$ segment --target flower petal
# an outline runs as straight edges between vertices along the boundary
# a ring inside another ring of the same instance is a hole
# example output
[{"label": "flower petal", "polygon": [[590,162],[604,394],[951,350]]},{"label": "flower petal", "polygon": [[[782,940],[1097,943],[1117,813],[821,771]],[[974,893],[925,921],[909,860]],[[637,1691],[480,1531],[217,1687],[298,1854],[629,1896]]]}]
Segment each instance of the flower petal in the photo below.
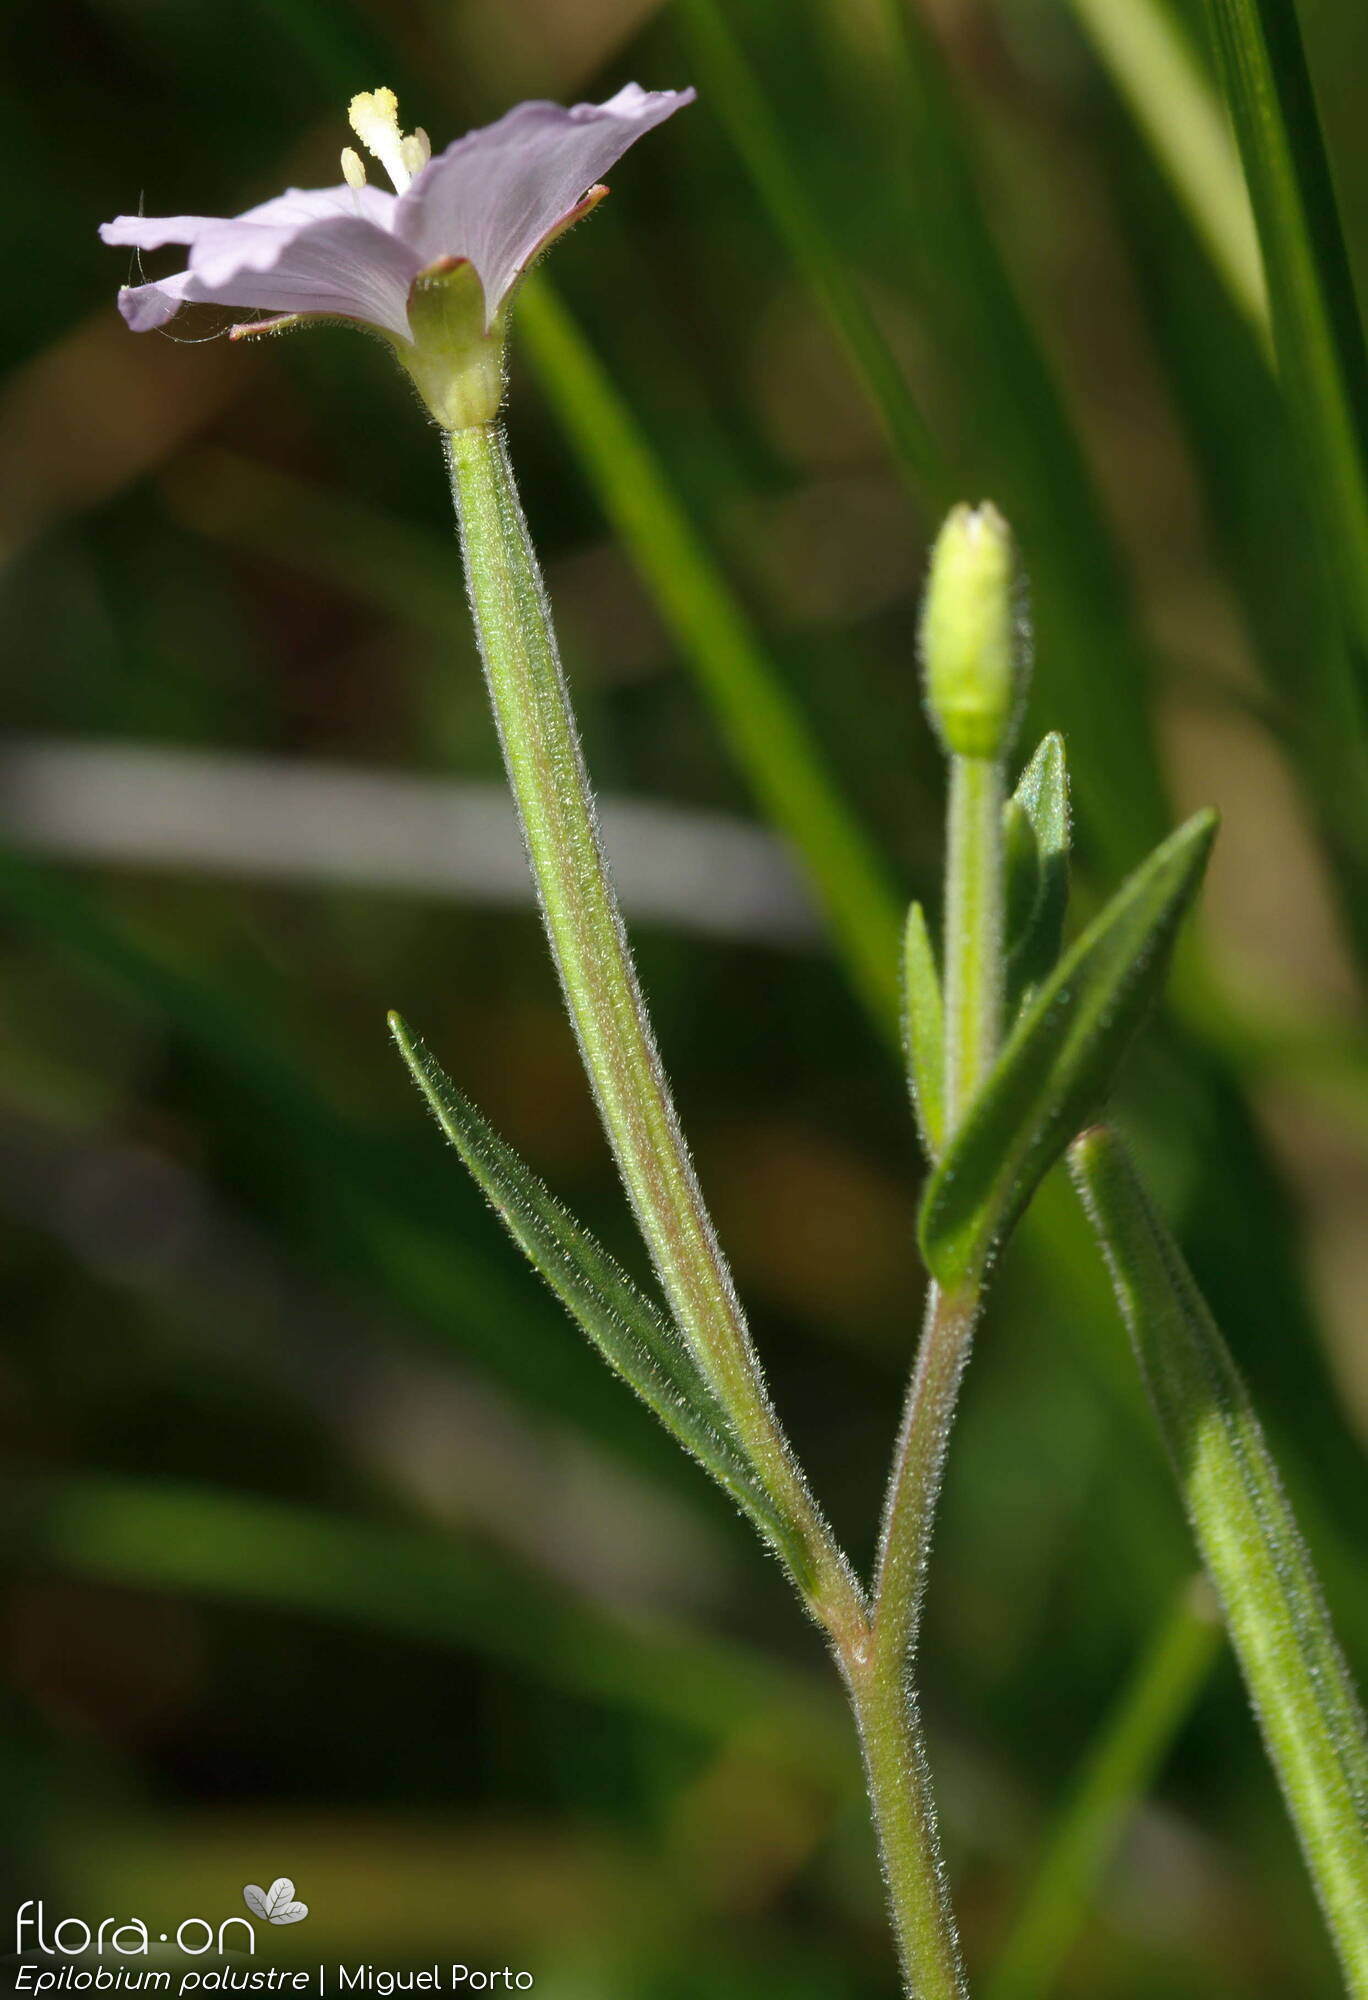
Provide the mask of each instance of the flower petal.
[{"label": "flower petal", "polygon": [[100,225],[99,234],[105,244],[115,246],[130,246],[145,250],[156,250],[168,244],[189,245],[206,231],[223,226],[223,218],[186,215],[163,218],[153,218],[140,215],[123,215]]},{"label": "flower petal", "polygon": [[[391,228],[397,197],[388,191],[368,184],[356,190],[349,185],[313,190],[292,188],[244,212],[236,220],[296,230],[304,224],[338,214],[358,217],[386,229]],[[99,233],[105,244],[155,250],[168,244],[193,245],[204,233],[224,227],[232,219],[191,215],[158,218],[141,215],[123,215],[101,225]]]},{"label": "flower petal", "polygon": [[242,213],[237,221],[294,228],[331,215],[354,216],[386,229],[391,229],[398,197],[388,190],[367,183],[358,188],[345,184],[323,189],[305,189],[292,188]]},{"label": "flower petal", "polygon": [[188,288],[193,284],[191,272],[185,271],[156,282],[120,288],[117,300],[118,308],[130,329],[136,332],[155,330],[168,322],[191,295]]},{"label": "flower petal", "polygon": [[276,313],[320,313],[360,319],[408,340],[411,336],[407,308],[408,292],[421,264],[416,252],[387,230],[357,216],[336,212],[292,229],[244,220],[224,223],[199,237],[191,249],[190,285],[181,293],[185,299],[264,309]]},{"label": "flower petal", "polygon": [[393,225],[397,234],[414,247],[423,266],[449,255],[469,257],[482,281],[490,320],[527,260],[560,220],[639,137],[692,100],[695,92],[647,92],[632,83],[603,105],[582,104],[569,108],[538,100],[519,105],[494,124],[466,135],[432,160],[398,201]]}]

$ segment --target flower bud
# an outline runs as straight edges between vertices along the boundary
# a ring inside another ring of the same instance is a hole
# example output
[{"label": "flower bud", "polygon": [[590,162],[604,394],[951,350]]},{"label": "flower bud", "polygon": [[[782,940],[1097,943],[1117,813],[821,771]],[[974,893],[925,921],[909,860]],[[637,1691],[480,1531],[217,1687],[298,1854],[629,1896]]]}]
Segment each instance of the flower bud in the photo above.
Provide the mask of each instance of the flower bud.
[{"label": "flower bud", "polygon": [[1014,614],[1015,556],[1010,529],[996,509],[986,502],[977,508],[959,504],[946,518],[932,553],[920,629],[926,700],[930,718],[947,754],[1000,759],[1010,748],[1025,680],[1025,665]]}]

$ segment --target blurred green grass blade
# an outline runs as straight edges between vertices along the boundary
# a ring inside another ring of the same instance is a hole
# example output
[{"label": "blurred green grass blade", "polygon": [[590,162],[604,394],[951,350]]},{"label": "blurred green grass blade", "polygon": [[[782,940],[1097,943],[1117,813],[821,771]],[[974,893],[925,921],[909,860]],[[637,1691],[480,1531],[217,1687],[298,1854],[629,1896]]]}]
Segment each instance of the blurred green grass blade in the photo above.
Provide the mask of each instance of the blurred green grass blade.
[{"label": "blurred green grass blade", "polygon": [[[946,61],[923,7],[904,0],[875,0],[881,68],[861,72],[862,96],[884,103],[888,170],[880,195],[899,233],[899,261],[915,278],[917,309],[933,330],[946,366],[959,370],[966,438],[955,478],[962,487],[992,496],[1011,520],[1030,582],[1037,654],[1029,709],[1039,727],[1060,727],[1070,739],[1081,828],[1101,866],[1117,874],[1132,867],[1172,822],[1158,759],[1145,660],[1138,641],[1133,610],[1098,493],[1064,395],[998,243]],[[826,0],[836,19],[843,0]]]},{"label": "blurred green grass blade", "polygon": [[1069,1160],[1076,1185],[1099,1240],[1208,1573],[1220,1596],[1235,1650],[1352,1995],[1368,1996],[1368,1730],[1306,1550],[1242,1378],[1173,1237],[1148,1197],[1116,1134],[1100,1126],[1077,1140]]},{"label": "blurred green grass blade", "polygon": [[1117,145],[1114,177],[1136,264],[1146,272],[1146,316],[1204,488],[1207,510],[1224,565],[1241,598],[1256,663],[1274,700],[1260,705],[1260,715],[1280,754],[1290,759],[1334,877],[1341,920],[1361,963],[1368,964],[1368,734],[1361,725],[1352,659],[1339,609],[1328,590],[1315,536],[1304,530],[1310,508],[1286,402],[1196,244],[1172,229],[1169,201],[1143,153]]},{"label": "blurred green grass blade", "polygon": [[608,1363],[677,1439],[726,1490],[806,1585],[812,1581],[800,1538],[789,1528],[763,1489],[755,1469],[735,1439],[729,1419],[686,1344],[663,1313],[496,1134],[398,1015],[389,1015],[394,1040],[438,1123],[520,1248]]},{"label": "blurred green grass blade", "polygon": [[944,1093],[944,1016],[942,991],[935,955],[922,905],[914,900],[909,909],[904,935],[903,964],[903,1046],[912,1105],[927,1159],[933,1163],[943,1142],[945,1122]]},{"label": "blurred green grass blade", "polygon": [[167,470],[163,484],[174,515],[199,535],[288,567],[404,623],[429,628],[447,644],[476,658],[463,583],[452,562],[449,535],[405,523],[353,495],[230,450],[208,445]]},{"label": "blurred green grass blade", "polygon": [[1008,1001],[1010,1018],[1054,968],[1060,953],[1068,904],[1071,827],[1068,768],[1063,738],[1054,730],[1043,738],[1022,774],[1009,803],[1020,808],[1032,835],[1035,867],[1035,893],[1029,914],[1015,939],[1008,921]]},{"label": "blurred green grass blade", "polygon": [[849,965],[858,992],[889,1039],[897,1035],[900,908],[882,861],[839,792],[804,721],[768,662],[745,612],[695,529],[631,414],[558,297],[536,276],[521,290],[514,329],[613,526],[655,595],[661,614],[682,649],[763,812],[802,859],[827,921]]},{"label": "blurred green grass blade", "polygon": [[900,364],[887,343],[818,207],[809,197],[766,93],[761,88],[733,29],[730,13],[714,0],[677,0],[706,101],[722,119],[795,263],[821,305],[867,394],[896,458],[939,512],[953,500],[938,446],[915,403]]},{"label": "blurred green grass blade", "polygon": [[1259,244],[1239,156],[1222,109],[1178,26],[1160,0],[1069,0],[1070,6],[1147,139],[1165,175],[1186,210],[1235,304],[1255,329],[1262,345],[1268,342],[1268,301]]},{"label": "blurred green grass blade", "polygon": [[1073,1788],[1052,1829],[1008,1938],[983,1987],[983,2000],[1043,2000],[1053,1990],[1133,1814],[1164,1763],[1215,1663],[1223,1635],[1219,1614],[1203,1578],[1184,1585],[1091,1746]]},{"label": "blurred green grass blade", "polygon": [[[233,1151],[244,1144],[252,1186],[332,1264],[392,1301],[419,1326],[432,1329],[534,1407],[551,1410],[660,1477],[673,1469],[620,1394],[564,1335],[555,1313],[486,1247],[485,1211],[474,1209],[465,1231],[449,1197],[436,1191],[420,1157],[377,1138],[335,1111],[225,987],[152,951],[64,878],[0,849],[0,908],[203,1056],[207,1077],[224,1089],[210,1117],[215,1136]],[[506,1339],[509,1324],[520,1326],[519,1342]]]},{"label": "blurred green grass blade", "polygon": [[929,1269],[947,1291],[979,1275],[1041,1180],[1104,1100],[1127,1048],[1162,987],[1171,941],[1197,890],[1217,826],[1214,813],[1196,814],[1135,871],[1070,949],[1014,1027],[996,1063],[928,1183],[922,1204],[918,1235]]},{"label": "blurred green grass blade", "polygon": [[493,1555],[430,1529],[360,1520],[198,1485],[90,1477],[43,1485],[7,1500],[0,1525],[8,1570],[58,1570],[123,1585],[277,1608],[289,1614],[325,1618],[436,1645],[474,1650],[554,1687],[623,1706],[715,1741],[760,1718],[774,1723],[773,1740],[804,1768],[808,1752],[828,1781],[844,1784],[854,1765],[836,1707],[800,1675],[730,1642],[715,1641],[673,1621],[606,1610],[575,1596],[503,1552]]},{"label": "blurred green grass blade", "polygon": [[1352,649],[1361,691],[1368,688],[1368,358],[1336,199],[1293,0],[1207,0],[1262,249],[1279,376],[1306,464],[1310,501]]}]

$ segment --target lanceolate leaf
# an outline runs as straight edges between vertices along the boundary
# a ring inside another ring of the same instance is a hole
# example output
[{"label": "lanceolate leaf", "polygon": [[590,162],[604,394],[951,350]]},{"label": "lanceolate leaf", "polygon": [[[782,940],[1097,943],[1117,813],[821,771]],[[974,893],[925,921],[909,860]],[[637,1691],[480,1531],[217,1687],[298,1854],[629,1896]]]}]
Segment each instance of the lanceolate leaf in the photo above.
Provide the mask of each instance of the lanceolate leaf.
[{"label": "lanceolate leaf", "polygon": [[685,1446],[717,1479],[800,1574],[808,1567],[800,1547],[761,1488],[755,1471],[733,1437],[727,1417],[687,1347],[661,1311],[487,1124],[398,1015],[390,1014],[392,1036],[439,1123],[516,1242],[609,1363]]},{"label": "lanceolate leaf", "polygon": [[944,1133],[944,1031],[942,994],[935,958],[922,906],[914,901],[910,906],[904,932],[903,977],[903,1040],[910,1093],[924,1151],[931,1162],[938,1156]]},{"label": "lanceolate leaf", "polygon": [[1368,1996],[1368,1732],[1310,1561],[1240,1373],[1174,1241],[1114,1133],[1100,1127],[1081,1136],[1070,1153],[1073,1176],[1101,1245],[1206,1567],[1220,1596],[1250,1695],[1353,1995]]},{"label": "lanceolate leaf", "polygon": [[1009,805],[1023,812],[1034,840],[1035,891],[1029,916],[1014,932],[1009,919],[1007,968],[1009,1019],[1053,969],[1059,957],[1069,893],[1070,807],[1067,768],[1063,740],[1057,731],[1046,734],[1024,770]]},{"label": "lanceolate leaf", "polygon": [[1215,814],[1199,813],[1163,843],[1127,881],[1072,947],[1019,1018],[993,1070],[930,1180],[922,1205],[920,1237],[927,1264],[942,1286],[951,1290],[977,1277],[1051,1165],[1104,1101],[1124,1052],[1162,983],[1169,945],[1197,887],[1215,831]]}]

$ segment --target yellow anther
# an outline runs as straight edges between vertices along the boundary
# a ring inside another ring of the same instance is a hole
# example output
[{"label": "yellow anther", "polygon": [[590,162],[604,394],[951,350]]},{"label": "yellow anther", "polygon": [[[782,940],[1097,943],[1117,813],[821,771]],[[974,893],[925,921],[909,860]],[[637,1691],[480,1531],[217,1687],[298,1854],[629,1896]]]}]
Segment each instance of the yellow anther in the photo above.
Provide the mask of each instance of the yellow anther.
[{"label": "yellow anther", "polygon": [[411,176],[416,176],[428,162],[431,156],[431,143],[424,128],[416,128],[413,133],[404,137],[401,142],[401,160]]},{"label": "yellow anther", "polygon": [[365,165],[355,148],[347,147],[341,151],[341,167],[344,179],[351,188],[358,190],[366,185],[367,179]]},{"label": "yellow anther", "polygon": [[425,138],[417,132],[406,139],[399,128],[397,96],[389,88],[354,95],[349,107],[349,120],[361,144],[384,167],[397,191],[402,193],[408,186],[414,174],[426,160]]}]

